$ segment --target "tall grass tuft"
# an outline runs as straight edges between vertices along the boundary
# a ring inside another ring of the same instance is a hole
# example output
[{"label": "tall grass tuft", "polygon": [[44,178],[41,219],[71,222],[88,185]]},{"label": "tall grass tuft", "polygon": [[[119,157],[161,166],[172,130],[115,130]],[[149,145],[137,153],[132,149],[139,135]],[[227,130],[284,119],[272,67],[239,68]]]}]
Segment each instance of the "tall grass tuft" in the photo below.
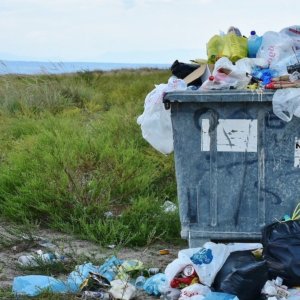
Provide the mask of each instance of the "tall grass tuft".
[{"label": "tall grass tuft", "polygon": [[164,156],[152,148],[142,137],[136,118],[142,113],[145,96],[154,88],[154,84],[166,82],[170,75],[169,71],[145,69],[136,71],[126,70],[115,72],[84,72],[68,75],[12,76],[0,76],[0,208],[4,217],[15,222],[38,222],[44,226],[78,234],[82,237],[104,244],[144,245],[156,239],[171,240],[178,238],[179,234],[178,212],[170,214],[163,211],[160,207],[167,198],[176,202],[176,187],[172,155]]}]

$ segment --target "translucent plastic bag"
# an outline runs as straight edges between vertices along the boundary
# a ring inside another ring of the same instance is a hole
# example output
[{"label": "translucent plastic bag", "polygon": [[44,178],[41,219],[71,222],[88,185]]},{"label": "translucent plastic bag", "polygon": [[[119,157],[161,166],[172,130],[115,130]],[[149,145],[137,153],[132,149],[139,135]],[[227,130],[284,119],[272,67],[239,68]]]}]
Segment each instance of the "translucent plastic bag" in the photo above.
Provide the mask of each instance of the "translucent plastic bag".
[{"label": "translucent plastic bag", "polygon": [[282,29],[280,32],[281,33],[288,35],[293,41],[296,53],[297,51],[297,54],[300,50],[300,25],[294,25]]},{"label": "translucent plastic bag", "polygon": [[144,106],[144,110],[143,114],[138,117],[137,122],[141,127],[143,137],[157,150],[164,154],[170,154],[173,150],[173,134],[171,121],[170,110],[166,110],[163,103],[163,97],[166,92],[177,90],[184,90],[188,87],[184,81],[173,76],[168,80],[168,84],[161,84],[156,86],[146,97]]},{"label": "translucent plastic bag", "polygon": [[292,65],[297,63],[297,58],[294,51],[294,43],[291,37],[283,33],[279,33],[271,31],[267,31],[263,36],[262,44],[257,53],[256,58],[262,58],[266,59],[269,64],[270,68],[279,72],[279,76],[287,74],[287,65]]},{"label": "translucent plastic bag", "polygon": [[291,120],[294,114],[296,117],[300,117],[300,88],[287,88],[285,89],[279,89],[274,93],[272,102],[274,114],[281,119],[287,122],[291,121]]},{"label": "translucent plastic bag", "polygon": [[235,66],[227,57],[221,57],[216,63],[212,75],[209,79],[205,81],[199,89],[200,90],[220,90],[234,88],[239,89],[245,89],[250,80],[250,78],[246,76],[246,72],[251,71],[251,60],[245,58],[238,61]]}]

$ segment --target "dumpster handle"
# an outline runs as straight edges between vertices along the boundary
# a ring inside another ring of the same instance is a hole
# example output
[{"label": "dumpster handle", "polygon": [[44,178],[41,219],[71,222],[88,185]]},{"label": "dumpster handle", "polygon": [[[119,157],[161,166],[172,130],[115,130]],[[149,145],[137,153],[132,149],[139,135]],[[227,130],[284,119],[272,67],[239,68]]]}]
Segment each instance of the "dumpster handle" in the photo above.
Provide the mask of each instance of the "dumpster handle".
[{"label": "dumpster handle", "polygon": [[210,108],[204,108],[197,110],[194,115],[194,121],[195,125],[198,130],[201,130],[201,125],[199,124],[199,120],[203,114],[208,113],[212,114],[211,115],[210,121],[209,132],[213,132],[217,126],[218,124],[219,115],[218,112]]},{"label": "dumpster handle", "polygon": [[170,102],[171,101],[168,100],[164,101],[164,106],[166,110],[169,110],[171,106]]}]

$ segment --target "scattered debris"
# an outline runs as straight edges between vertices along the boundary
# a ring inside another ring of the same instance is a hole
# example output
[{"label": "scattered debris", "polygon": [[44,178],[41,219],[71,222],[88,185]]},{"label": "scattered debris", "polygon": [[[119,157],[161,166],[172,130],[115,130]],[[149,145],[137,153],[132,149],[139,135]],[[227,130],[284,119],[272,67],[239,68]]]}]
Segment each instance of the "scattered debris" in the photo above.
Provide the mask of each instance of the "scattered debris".
[{"label": "scattered debris", "polygon": [[168,249],[161,249],[160,251],[159,249],[159,254],[162,255],[168,255],[170,253]]},{"label": "scattered debris", "polygon": [[162,207],[164,211],[164,212],[168,213],[171,212],[175,212],[177,210],[177,206],[172,202],[168,200],[166,201],[165,201],[163,205],[162,206]]}]

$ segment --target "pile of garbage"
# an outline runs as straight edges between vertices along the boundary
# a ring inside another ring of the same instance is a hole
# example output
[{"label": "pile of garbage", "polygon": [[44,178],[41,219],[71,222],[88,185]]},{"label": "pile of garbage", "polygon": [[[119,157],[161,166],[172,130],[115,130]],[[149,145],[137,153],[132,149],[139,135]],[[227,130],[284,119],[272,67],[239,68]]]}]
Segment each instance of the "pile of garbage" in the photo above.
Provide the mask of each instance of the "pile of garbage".
[{"label": "pile of garbage", "polygon": [[[19,276],[14,278],[13,285],[13,291],[16,296],[37,296],[45,291],[62,294],[75,294],[80,299],[103,299],[112,300],[116,299],[127,300],[133,299],[142,292],[162,300],[260,300],[287,300],[300,299],[300,272],[300,229],[299,212],[291,218],[265,226],[262,232],[262,243],[228,243],[230,244],[207,242],[199,248],[182,249],[178,253],[178,258],[169,263],[163,272],[158,268],[147,269],[139,259],[123,260],[113,256],[109,258],[100,266],[87,263],[77,266],[74,271],[70,273],[66,280],[60,280],[50,276],[36,275]],[[52,263],[55,256],[51,256],[40,253],[42,260]],[[30,260],[19,259],[20,264],[36,264],[32,256]],[[64,259],[60,256],[55,259]],[[164,254],[168,253],[166,248]]]},{"label": "pile of garbage", "polygon": [[[116,299],[127,300],[134,299],[139,291],[164,300],[254,300],[295,300],[300,298],[300,203],[296,208],[292,216],[286,216],[280,221],[265,226],[262,230],[262,243],[223,243],[207,242],[200,247],[180,250],[177,258],[168,264],[164,271],[157,268],[146,269],[141,260],[122,260],[115,256],[109,257],[100,267],[89,263],[77,266],[64,281],[49,276],[33,275],[14,277],[13,291],[16,296],[36,296],[45,291],[55,293],[76,294],[82,299]],[[27,264],[34,263],[34,259],[28,260],[21,259],[18,263]],[[51,256],[40,253],[43,259],[51,263]],[[161,254],[168,254],[167,249],[163,249]],[[64,260],[60,256],[55,259]]]},{"label": "pile of garbage", "polygon": [[173,135],[170,111],[165,109],[163,101],[165,93],[173,91],[187,91],[204,92],[228,90],[247,90],[253,93],[273,92],[273,111],[276,116],[286,122],[290,122],[293,116],[300,117],[300,24],[282,29],[280,32],[268,31],[259,37],[254,30],[248,38],[242,35],[239,29],[235,27],[230,27],[227,32],[215,35],[207,42],[207,60],[197,59],[190,61],[193,63],[185,63],[175,60],[171,67],[172,75],[169,79],[167,84],[159,84],[146,96],[143,114],[138,117],[137,122],[141,127],[143,137],[157,150],[165,155],[173,152]]},{"label": "pile of garbage", "polygon": [[[200,82],[198,77],[197,81],[189,81],[186,83],[194,89],[198,89],[203,91],[208,90],[233,89],[249,89],[254,90],[259,88],[264,89],[282,89],[295,87],[296,88],[300,87],[300,26],[291,26],[281,30],[280,32],[269,31],[259,36],[253,30],[249,37],[242,36],[239,29],[235,27],[230,27],[227,32],[212,37],[207,44],[207,63],[212,71],[211,75]],[[175,61],[171,68],[173,74],[181,79],[187,78],[182,76],[182,70],[178,70],[178,61]]]}]

